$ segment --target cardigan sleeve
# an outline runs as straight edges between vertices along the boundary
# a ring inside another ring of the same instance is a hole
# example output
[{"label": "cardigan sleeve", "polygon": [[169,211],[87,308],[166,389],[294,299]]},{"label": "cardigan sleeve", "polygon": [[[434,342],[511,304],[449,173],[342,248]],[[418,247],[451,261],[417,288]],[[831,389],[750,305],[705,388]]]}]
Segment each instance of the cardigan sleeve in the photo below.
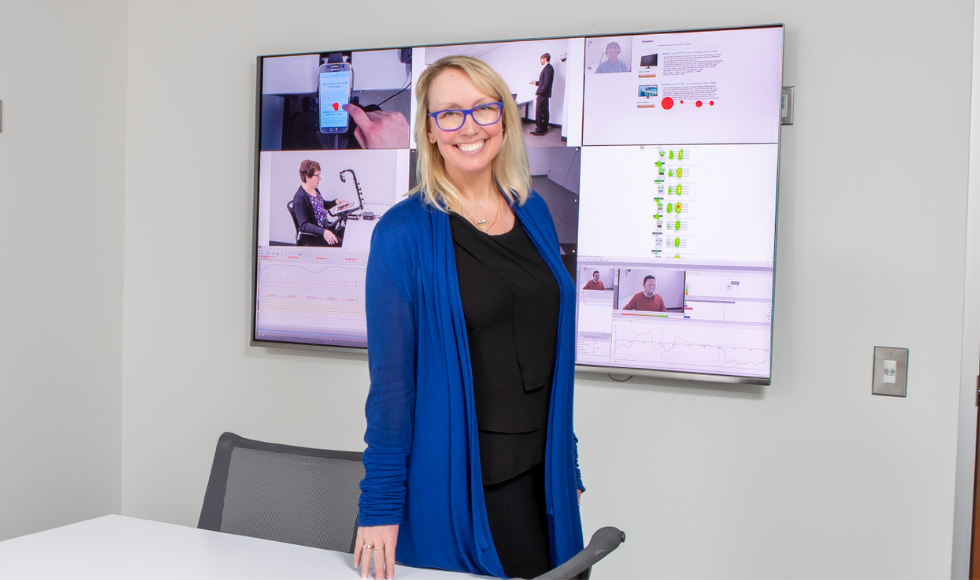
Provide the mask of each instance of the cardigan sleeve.
[{"label": "cardigan sleeve", "polygon": [[[532,191],[529,201],[540,213],[540,218],[547,226],[549,237],[553,239],[555,249],[559,248],[557,233],[551,213],[546,201],[536,192]],[[574,469],[576,481],[576,487],[584,492],[586,488],[583,483],[579,465],[578,440],[573,429],[572,438]],[[574,285],[571,281],[570,275],[568,278],[571,291],[576,292]],[[574,371],[572,375],[574,378]]]},{"label": "cardigan sleeve", "polygon": [[373,236],[366,277],[366,310],[369,357],[370,388],[366,404],[367,429],[365,435],[366,448],[363,458],[365,476],[361,483],[358,526],[400,524],[406,492],[407,457],[411,447],[416,387],[415,376],[415,331],[414,306],[398,283],[385,250],[384,236],[377,230]]}]

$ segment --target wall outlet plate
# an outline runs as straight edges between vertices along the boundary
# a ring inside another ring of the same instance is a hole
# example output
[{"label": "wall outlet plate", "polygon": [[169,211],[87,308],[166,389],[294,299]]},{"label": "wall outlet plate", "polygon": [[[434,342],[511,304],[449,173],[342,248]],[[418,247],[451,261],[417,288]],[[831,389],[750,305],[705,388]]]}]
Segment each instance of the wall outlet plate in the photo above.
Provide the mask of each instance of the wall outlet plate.
[{"label": "wall outlet plate", "polygon": [[907,387],[908,348],[882,347],[875,346],[874,351],[874,360],[872,394],[877,395],[900,397],[906,397]]}]

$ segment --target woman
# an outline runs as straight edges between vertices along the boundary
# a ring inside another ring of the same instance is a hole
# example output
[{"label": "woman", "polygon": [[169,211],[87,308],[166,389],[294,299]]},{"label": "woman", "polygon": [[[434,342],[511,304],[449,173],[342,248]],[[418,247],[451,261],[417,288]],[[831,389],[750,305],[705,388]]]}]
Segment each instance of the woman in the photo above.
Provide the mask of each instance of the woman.
[{"label": "woman", "polygon": [[365,578],[373,558],[378,579],[393,577],[395,558],[407,565],[448,569],[487,575],[532,577],[566,561],[583,547],[578,501],[582,487],[572,426],[572,389],[574,369],[574,286],[561,261],[556,232],[546,203],[532,191],[518,110],[503,79],[482,61],[459,55],[438,60],[422,73],[416,87],[419,184],[410,197],[387,211],[373,233],[366,284],[370,387],[366,410],[368,424],[355,559]]},{"label": "woman", "polygon": [[[343,199],[336,199],[330,202],[324,201],[318,189],[321,178],[321,170],[318,162],[310,160],[305,160],[301,163],[299,171],[301,183],[293,198],[293,210],[297,225],[297,244],[304,246],[331,246],[338,245],[342,240],[331,228],[333,224],[327,210],[349,203]],[[309,235],[304,236],[300,233]]]}]

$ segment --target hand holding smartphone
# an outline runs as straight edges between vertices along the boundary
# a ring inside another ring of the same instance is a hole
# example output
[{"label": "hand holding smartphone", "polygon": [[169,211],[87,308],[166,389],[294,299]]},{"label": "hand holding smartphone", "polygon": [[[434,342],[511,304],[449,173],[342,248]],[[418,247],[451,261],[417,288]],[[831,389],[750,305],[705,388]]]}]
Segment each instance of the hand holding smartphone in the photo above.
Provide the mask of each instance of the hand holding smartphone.
[{"label": "hand holding smartphone", "polygon": [[353,73],[350,63],[325,63],[319,67],[319,97],[318,101],[319,111],[319,126],[321,133],[336,134],[344,133],[348,130],[349,116],[343,106],[349,103],[352,95]]}]

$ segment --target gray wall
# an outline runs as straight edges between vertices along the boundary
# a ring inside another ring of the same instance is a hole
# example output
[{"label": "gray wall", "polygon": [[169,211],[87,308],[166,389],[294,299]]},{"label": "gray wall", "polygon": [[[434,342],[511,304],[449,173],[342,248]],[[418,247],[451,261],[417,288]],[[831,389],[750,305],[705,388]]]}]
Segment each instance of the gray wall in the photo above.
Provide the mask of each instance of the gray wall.
[{"label": "gray wall", "polygon": [[[428,15],[440,2],[386,3],[372,26],[339,28],[327,40],[296,33],[294,14],[322,8],[320,3],[237,2],[230,27],[225,3],[132,4],[130,16],[127,222],[143,224],[127,230],[125,322],[128,347],[124,364],[123,510],[125,514],[193,525],[203,494],[215,439],[222,431],[302,445],[362,450],[363,402],[368,387],[365,363],[357,357],[247,347],[250,263],[254,54],[312,51],[327,46],[405,45],[638,29],[666,29],[775,22],[787,23],[785,84],[797,86],[797,124],[783,131],[773,386],[735,387],[636,378],[622,385],[602,376],[578,375],[575,419],[587,487],[582,507],[587,533],[609,523],[627,530],[630,541],[597,570],[602,577],[757,577],[786,576],[940,577],[950,574],[962,315],[973,2],[934,3],[928,11],[884,10],[873,2],[790,3],[773,1],[677,3],[619,2],[616,10],[602,11],[587,2],[531,19],[525,2],[503,2],[459,29],[432,27]],[[868,364],[875,343],[911,348],[909,399],[871,397]],[[942,107],[913,107],[909,98],[879,98],[870,107],[853,96],[857,87],[888,87],[911,72],[942,80]],[[947,296],[942,309],[907,318],[909,286],[882,274],[911,265]],[[174,228],[195,230],[219,209],[226,226],[202,254],[194,241],[167,238]],[[929,230],[930,243],[913,243],[910,232],[919,231],[926,192],[944,208],[944,227]],[[853,292],[827,292],[827,280],[844,280],[864,298],[856,305]],[[913,154],[921,167],[944,167],[943,172],[908,172],[901,161]],[[134,177],[162,165],[182,170],[137,182]],[[196,130],[215,137],[188,144],[183,135]],[[159,127],[157,111],[170,106],[173,122]],[[201,110],[200,99],[221,99],[221,108]],[[161,86],[157,78],[179,76],[183,83]],[[828,227],[827,208],[848,208],[834,213],[833,228]],[[174,202],[161,207],[152,201],[165,194]]]},{"label": "gray wall", "polygon": [[[54,257],[45,269],[24,252],[10,250],[0,306],[4,325],[0,425],[9,444],[1,453],[0,535],[6,537],[113,511],[133,516],[195,525],[216,439],[225,429],[259,439],[340,449],[362,449],[367,372],[362,356],[249,348],[255,55],[339,48],[775,22],[787,23],[785,84],[797,86],[797,125],[783,130],[772,387],[740,387],[636,378],[622,384],[588,373],[577,376],[576,422],[585,481],[583,516],[587,534],[607,523],[626,529],[629,541],[597,569],[597,577],[943,577],[963,567],[964,549],[952,556],[958,427],[969,433],[968,409],[959,417],[965,326],[964,288],[973,1],[934,2],[928,10],[883,10],[880,2],[621,2],[606,12],[585,1],[536,19],[526,2],[506,1],[474,14],[465,27],[433,27],[430,15],[442,2],[382,2],[368,19],[324,34],[298,32],[296,15],[323,12],[324,2],[249,2],[5,3],[0,28],[0,95],[5,105],[4,133],[0,133],[0,233],[7,249],[28,247]],[[875,344],[910,347],[908,399],[871,397],[867,364]],[[50,238],[38,235],[35,193],[51,173],[71,176],[75,196],[66,196],[54,219],[71,224]],[[888,87],[912,74],[942,85],[934,106],[916,106],[918,95],[883,93],[870,104],[858,98],[859,87]],[[909,309],[910,283],[886,274],[911,268],[931,287],[944,293],[943,308],[916,315]],[[85,112],[69,130],[49,112],[63,101],[64,69]],[[922,224],[925,206],[942,208],[940,228]],[[827,280],[846,280],[851,292],[828,292]],[[943,171],[909,172],[909,159]],[[959,503],[957,540],[969,518]]]},{"label": "gray wall", "polygon": [[126,5],[123,1],[90,3],[35,1],[0,2],[0,97],[3,101],[3,131],[0,135],[0,246],[3,252],[0,282],[0,507],[0,540],[120,511],[123,257],[126,77]]}]

